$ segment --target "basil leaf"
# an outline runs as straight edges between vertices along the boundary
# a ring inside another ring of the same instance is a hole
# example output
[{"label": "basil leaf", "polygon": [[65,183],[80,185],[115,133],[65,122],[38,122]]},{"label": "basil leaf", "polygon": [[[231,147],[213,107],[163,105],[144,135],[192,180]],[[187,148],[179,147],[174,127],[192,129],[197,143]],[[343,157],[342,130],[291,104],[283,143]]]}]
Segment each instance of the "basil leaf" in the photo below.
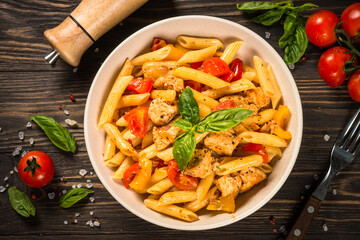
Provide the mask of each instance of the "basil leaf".
[{"label": "basil leaf", "polygon": [[305,28],[305,19],[302,17],[298,17],[297,20],[294,35],[291,42],[286,46],[284,50],[285,54],[283,58],[286,64],[288,65],[296,63],[304,54],[306,49],[308,45],[308,39],[306,35]]},{"label": "basil leaf", "polygon": [[279,39],[278,43],[280,48],[284,48],[289,44],[292,42],[294,31],[295,33],[296,25],[296,20],[297,16],[295,14],[291,14],[287,16],[284,22],[284,32],[283,36]]},{"label": "basil leaf", "polygon": [[272,2],[254,1],[250,1],[252,2],[239,3],[237,4],[237,8],[240,10],[247,11],[251,11],[268,10],[273,9],[278,7],[279,6],[289,3],[293,2],[291,1],[287,1],[281,2],[275,3],[277,2]]},{"label": "basil leaf", "polygon": [[55,146],[65,151],[75,153],[77,146],[75,139],[69,131],[58,123],[57,121],[50,117],[43,115],[36,115],[38,116],[33,116],[29,119],[35,122],[40,126],[51,141]]},{"label": "basil leaf", "polygon": [[319,6],[311,3],[307,3],[305,4],[301,5],[303,6],[295,7],[294,10],[298,12],[299,12],[307,10],[312,8],[316,8]]},{"label": "basil leaf", "polygon": [[229,109],[224,109],[213,112],[208,115],[200,122],[197,125],[196,131],[200,133],[205,132],[222,132],[234,127],[240,123],[242,121],[253,113],[253,111],[247,109],[237,108],[231,108]]},{"label": "basil leaf", "polygon": [[180,96],[178,105],[180,113],[181,113],[182,119],[187,120],[191,123],[194,124],[198,123],[200,120],[199,106],[193,95],[192,89],[187,87]]},{"label": "basil leaf", "polygon": [[184,133],[175,139],[175,141],[173,145],[173,155],[175,160],[178,165],[180,170],[182,171],[185,169],[189,162],[194,152],[196,145],[196,139],[193,131],[189,131]]},{"label": "basil leaf", "polygon": [[175,126],[185,130],[191,130],[191,129],[193,126],[193,124],[187,120],[183,119],[181,119],[176,121],[172,124]]},{"label": "basil leaf", "polygon": [[281,8],[277,9],[273,9],[266,12],[251,19],[253,22],[264,25],[265,26],[269,26],[280,20],[283,15],[285,12],[285,8]]},{"label": "basil leaf", "polygon": [[15,211],[21,215],[25,217],[35,216],[36,211],[34,206],[27,195],[23,192],[11,186],[8,190],[9,199],[12,206]]},{"label": "basil leaf", "polygon": [[64,208],[68,208],[82,199],[91,193],[95,193],[92,190],[83,188],[74,188],[69,191],[64,195],[61,196],[59,203],[60,203],[60,207]]}]

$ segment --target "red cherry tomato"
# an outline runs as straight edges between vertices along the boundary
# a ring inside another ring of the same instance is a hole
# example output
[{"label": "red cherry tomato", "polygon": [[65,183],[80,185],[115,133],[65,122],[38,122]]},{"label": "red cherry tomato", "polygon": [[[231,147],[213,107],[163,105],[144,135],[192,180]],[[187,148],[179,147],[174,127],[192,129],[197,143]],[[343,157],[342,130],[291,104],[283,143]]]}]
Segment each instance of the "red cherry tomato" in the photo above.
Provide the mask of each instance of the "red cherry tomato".
[{"label": "red cherry tomato", "polygon": [[[343,83],[346,78],[343,68],[345,62],[350,60],[354,54],[344,52],[349,50],[348,49],[340,46],[336,46],[329,49],[322,54],[319,60],[318,65],[318,71],[322,79],[331,87],[338,87]],[[357,64],[357,61],[354,63]]]},{"label": "red cherry tomato", "polygon": [[[352,39],[357,36],[357,35],[360,31],[360,3],[356,3],[347,7],[343,12],[341,16],[341,20],[342,24],[341,23],[341,28],[345,30],[351,39]],[[358,40],[357,43],[360,43],[360,40]]]},{"label": "red cherry tomato", "polygon": [[336,36],[334,30],[336,26],[339,22],[339,20],[336,14],[328,10],[321,10],[312,14],[308,19],[306,23],[305,30],[307,36],[310,42],[315,45],[319,47],[327,47],[333,45],[336,41]]},{"label": "red cherry tomato", "polygon": [[359,102],[360,102],[360,70],[359,70],[352,74],[348,82],[348,91],[350,96],[354,101]]},{"label": "red cherry tomato", "polygon": [[201,66],[203,62],[193,62],[195,63],[190,63],[191,67],[194,69],[199,69]]},{"label": "red cherry tomato", "polygon": [[153,44],[151,50],[153,51],[163,48],[161,47],[165,47],[167,44],[167,42],[165,40],[157,38],[155,38],[153,42]]},{"label": "red cherry tomato", "polygon": [[240,58],[235,58],[230,64],[230,70],[234,73],[234,77],[233,77],[232,81],[240,80],[242,78],[243,70],[243,64],[242,60],[238,59]]},{"label": "red cherry tomato", "polygon": [[181,172],[175,160],[171,160],[173,161],[170,161],[167,168],[167,172],[169,180],[180,190],[189,191],[195,190],[197,187],[199,179],[185,174]]},{"label": "red cherry tomato", "polygon": [[229,71],[228,73],[221,76],[219,76],[219,78],[227,82],[231,82],[233,79],[235,75],[232,71]]},{"label": "red cherry tomato", "polygon": [[222,109],[235,108],[236,106],[234,100],[226,100],[222,102],[213,109],[213,111],[221,110]]},{"label": "red cherry tomato", "polygon": [[138,163],[136,163],[132,165],[124,172],[123,179],[123,183],[126,189],[130,189],[129,185],[133,180],[136,175],[140,172],[141,168],[140,164]]},{"label": "red cherry tomato", "polygon": [[148,119],[149,117],[148,112],[148,108],[146,107],[138,107],[133,109],[123,117],[128,122],[129,126],[130,132],[136,136],[142,138],[144,137],[147,131],[148,125]]},{"label": "red cherry tomato", "polygon": [[184,81],[184,83],[185,89],[188,86],[195,90],[199,92],[201,92],[203,88],[203,84],[195,81],[189,80],[188,80]]},{"label": "red cherry tomato", "polygon": [[242,150],[255,153],[262,156],[263,158],[263,164],[267,164],[269,162],[269,158],[266,150],[264,146],[260,144],[248,143],[242,147]]},{"label": "red cherry tomato", "polygon": [[151,91],[153,83],[152,82],[150,79],[133,79],[129,84],[127,87],[127,89],[135,92],[136,93],[140,94],[144,93],[148,93]]},{"label": "red cherry tomato", "polygon": [[230,70],[226,62],[221,59],[217,57],[212,57],[207,59],[201,64],[200,70],[204,72],[212,75],[217,77],[228,73]]},{"label": "red cherry tomato", "polygon": [[31,187],[35,188],[39,188],[44,186],[48,184],[52,179],[54,175],[54,167],[53,162],[49,155],[41,151],[31,151],[23,156],[19,162],[18,167],[18,172],[21,179],[25,184]]}]

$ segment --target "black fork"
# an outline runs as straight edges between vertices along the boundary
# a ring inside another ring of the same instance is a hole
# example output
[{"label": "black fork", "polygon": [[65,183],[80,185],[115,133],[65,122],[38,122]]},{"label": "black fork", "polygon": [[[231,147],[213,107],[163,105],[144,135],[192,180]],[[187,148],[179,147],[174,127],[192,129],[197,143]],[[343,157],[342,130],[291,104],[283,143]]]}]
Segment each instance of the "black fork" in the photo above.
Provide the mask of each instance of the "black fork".
[{"label": "black fork", "polygon": [[314,192],[312,194],[293,227],[285,240],[292,240],[294,239],[299,240],[303,238],[307,230],[318,211],[322,203],[325,199],[328,188],[331,182],[338,172],[339,172],[354,160],[360,154],[360,107],[341,132],[332,149],[330,157],[330,166],[326,175]]}]

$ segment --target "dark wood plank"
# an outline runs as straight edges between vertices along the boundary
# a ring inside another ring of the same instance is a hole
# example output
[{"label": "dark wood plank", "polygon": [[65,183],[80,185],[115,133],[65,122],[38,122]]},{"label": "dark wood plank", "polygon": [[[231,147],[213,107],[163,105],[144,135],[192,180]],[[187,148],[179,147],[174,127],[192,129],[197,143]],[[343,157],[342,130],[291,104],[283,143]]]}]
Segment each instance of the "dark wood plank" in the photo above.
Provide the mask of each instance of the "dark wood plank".
[{"label": "dark wood plank", "polygon": [[[92,80],[101,64],[115,47],[131,34],[145,26],[162,19],[175,16],[199,14],[221,17],[246,26],[263,37],[266,31],[271,32],[271,38],[267,40],[282,56],[283,52],[276,43],[282,33],[282,27],[278,24],[269,28],[253,24],[246,15],[236,9],[237,0],[210,0],[206,1],[194,0],[175,0],[171,1],[151,0],[132,15],[102,37],[88,50],[76,72],[61,60],[53,67],[49,66],[43,58],[51,49],[43,36],[43,31],[57,25],[76,7],[80,0],[74,1],[67,0],[55,1],[40,0],[32,1],[21,0],[17,1],[3,0],[0,5],[0,104],[0,185],[15,186],[24,191],[30,196],[35,193],[36,197],[33,201],[37,211],[37,216],[30,220],[22,218],[12,210],[6,193],[0,193],[0,239],[62,239],[66,238],[79,239],[183,239],[187,238],[196,239],[278,239],[284,237],[282,233],[273,231],[283,225],[289,229],[306,200],[319,181],[314,178],[314,173],[322,178],[328,166],[330,150],[337,136],[346,122],[360,105],[350,100],[345,85],[335,89],[329,88],[320,78],[317,72],[317,62],[322,50],[310,44],[305,54],[307,60],[297,64],[295,69],[291,70],[299,90],[303,106],[304,120],[303,140],[299,155],[293,171],[280,191],[261,209],[245,219],[225,227],[206,231],[190,232],[165,229],[146,222],[132,214],[115,201],[102,185],[96,175],[81,177],[78,173],[80,169],[92,170],[85,146],[83,131],[83,116],[86,99]],[[358,191],[360,179],[360,161],[355,161],[340,174],[331,185],[327,197],[314,221],[304,239],[357,239],[360,233],[360,195]],[[54,160],[56,170],[54,179],[50,185],[39,191],[26,187],[15,173],[9,174],[21,157],[10,155],[16,146],[22,146],[24,150],[42,150],[50,154]],[[53,117],[63,125],[66,117],[78,121],[78,127],[69,129],[75,137],[79,146],[78,151],[75,155],[62,152],[52,145],[40,128],[33,124],[32,128],[26,128],[29,117],[36,114],[45,114]],[[46,194],[53,192],[58,193],[77,184],[85,185],[88,178],[93,184],[95,203],[84,201],[75,207],[65,210],[58,207],[58,195],[51,201]],[[320,8],[333,10],[339,17],[344,7],[358,1],[318,0],[312,2],[318,4]],[[91,228],[85,225],[86,221],[95,219],[88,214],[92,210],[101,223],[101,228]],[[80,213],[77,224],[64,225],[62,221],[71,219],[76,212]],[[20,141],[17,134],[21,130],[25,132],[25,141]],[[70,112],[69,117],[57,108],[59,104]],[[35,145],[31,147],[28,141],[31,136],[35,139]],[[274,216],[276,224],[272,225],[269,221],[269,216]],[[69,99],[71,93],[77,98],[75,104]],[[324,231],[322,226],[326,222],[329,231]],[[298,6],[308,1],[294,1]],[[324,140],[325,133],[331,137],[329,141]],[[316,10],[304,12],[306,17]],[[61,177],[66,177],[67,182],[60,181]],[[4,177],[10,178],[4,183]],[[333,194],[333,188],[338,192]]]}]

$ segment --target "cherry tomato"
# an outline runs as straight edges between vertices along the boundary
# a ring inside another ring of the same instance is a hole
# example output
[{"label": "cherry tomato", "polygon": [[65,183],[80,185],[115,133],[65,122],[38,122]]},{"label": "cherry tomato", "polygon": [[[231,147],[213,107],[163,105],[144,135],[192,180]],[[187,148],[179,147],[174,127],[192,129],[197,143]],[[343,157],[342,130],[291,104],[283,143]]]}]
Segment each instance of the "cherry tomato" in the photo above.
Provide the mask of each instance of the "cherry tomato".
[{"label": "cherry tomato", "polygon": [[167,172],[169,180],[180,190],[189,191],[195,190],[197,187],[199,179],[185,174],[181,172],[175,160],[171,160],[173,161],[170,161],[167,168]]},{"label": "cherry tomato", "polygon": [[232,81],[234,81],[238,80],[242,78],[243,70],[243,64],[242,60],[238,59],[240,58],[235,58],[230,64],[230,70],[234,73],[234,77],[233,77]]},{"label": "cherry tomato", "polygon": [[23,156],[19,162],[18,167],[18,172],[21,179],[25,184],[31,187],[35,188],[39,188],[44,186],[48,184],[52,179],[54,175],[54,167],[53,162],[49,155],[41,151],[31,151]]},{"label": "cherry tomato", "polygon": [[221,76],[219,76],[219,78],[227,82],[231,82],[233,79],[235,75],[234,72],[230,71],[228,73]]},{"label": "cherry tomato", "polygon": [[264,146],[260,144],[248,143],[242,147],[242,150],[255,153],[262,156],[263,158],[263,164],[267,164],[269,162],[269,158],[266,150]]},{"label": "cherry tomato", "polygon": [[235,108],[236,106],[234,100],[226,100],[222,102],[213,109],[213,111],[221,110],[222,109]]},{"label": "cherry tomato", "polygon": [[167,42],[165,40],[157,38],[155,38],[153,42],[153,44],[151,50],[153,51],[163,48],[161,47],[165,47],[167,44]]},{"label": "cherry tomato", "polygon": [[[329,49],[322,54],[319,60],[318,65],[318,71],[322,79],[331,87],[338,87],[343,83],[346,78],[343,68],[345,62],[350,60],[354,54],[344,52],[349,50],[348,49],[340,46],[336,46]],[[357,60],[355,63],[356,64]]]},{"label": "cherry tomato", "polygon": [[149,117],[148,112],[148,108],[146,107],[138,107],[133,109],[123,117],[128,122],[130,131],[133,134],[137,137],[143,138],[145,135],[147,131],[148,125],[148,119]]},{"label": "cherry tomato", "polygon": [[350,96],[354,101],[359,102],[360,102],[360,70],[359,70],[352,74],[348,82],[348,91]]},{"label": "cherry tomato", "polygon": [[139,171],[140,173],[141,167],[139,163],[136,163],[132,165],[124,172],[123,179],[123,183],[126,189],[130,189],[129,185],[133,180],[137,173],[138,175]]},{"label": "cherry tomato", "polygon": [[201,66],[203,62],[193,62],[195,63],[190,63],[191,67],[194,69],[199,69]]},{"label": "cherry tomato", "polygon": [[339,22],[339,20],[336,14],[328,10],[321,10],[311,14],[306,23],[305,30],[307,36],[310,42],[316,46],[321,47],[327,47],[333,45],[336,41],[336,36],[334,30],[336,26]]},{"label": "cherry tomato", "polygon": [[[341,23],[341,28],[345,30],[351,39],[355,38],[360,31],[360,3],[356,3],[347,7],[343,12],[341,16],[341,20],[342,24]],[[358,40],[357,43],[360,43],[360,40]]]},{"label": "cherry tomato", "polygon": [[129,84],[127,87],[127,89],[135,92],[136,93],[140,94],[144,93],[148,93],[151,91],[153,83],[152,82],[150,79],[133,79]]},{"label": "cherry tomato", "polygon": [[201,92],[203,88],[203,84],[195,81],[189,80],[188,80],[184,81],[184,83],[185,89],[188,86],[195,90],[199,92]]},{"label": "cherry tomato", "polygon": [[212,75],[217,77],[228,73],[230,70],[226,62],[221,59],[217,57],[212,57],[207,59],[201,64],[200,70],[204,72]]}]

